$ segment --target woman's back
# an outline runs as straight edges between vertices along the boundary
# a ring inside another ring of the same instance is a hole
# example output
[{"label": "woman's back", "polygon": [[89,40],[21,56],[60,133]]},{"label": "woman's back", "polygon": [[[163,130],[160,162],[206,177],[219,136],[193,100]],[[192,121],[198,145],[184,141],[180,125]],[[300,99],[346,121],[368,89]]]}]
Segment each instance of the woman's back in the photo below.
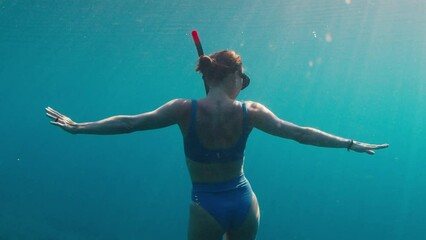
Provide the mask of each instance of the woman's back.
[{"label": "woman's back", "polygon": [[242,174],[242,168],[245,146],[247,138],[251,130],[248,126],[248,120],[247,111],[244,104],[240,102],[227,100],[228,99],[212,101],[208,99],[197,100],[192,100],[191,105],[190,116],[188,120],[186,132],[183,132],[184,138],[185,152],[190,173],[194,182],[205,182],[226,180]]},{"label": "woman's back", "polygon": [[244,132],[246,125],[244,122],[247,116],[241,102],[237,101],[232,101],[226,100],[213,102],[205,99],[196,101],[197,105],[195,111],[195,119],[191,119],[192,123],[189,124],[194,124],[199,141],[208,149],[225,149],[233,147],[238,141]]}]

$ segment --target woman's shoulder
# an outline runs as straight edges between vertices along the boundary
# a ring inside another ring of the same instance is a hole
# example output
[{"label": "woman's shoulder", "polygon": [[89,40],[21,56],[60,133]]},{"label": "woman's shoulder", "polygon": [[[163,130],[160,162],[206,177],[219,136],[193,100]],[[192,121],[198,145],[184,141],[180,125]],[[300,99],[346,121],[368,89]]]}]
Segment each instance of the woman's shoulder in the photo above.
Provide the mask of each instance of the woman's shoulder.
[{"label": "woman's shoulder", "polygon": [[246,107],[248,111],[258,111],[263,109],[266,107],[263,104],[256,102],[248,100],[249,101],[243,101],[241,102],[245,103]]},{"label": "woman's shoulder", "polygon": [[169,101],[176,102],[191,102],[193,99],[180,98],[176,98]]},{"label": "woman's shoulder", "polygon": [[190,105],[193,100],[191,99],[178,98],[170,100],[167,104],[169,104],[177,106],[181,106],[181,107],[183,106]]},{"label": "woman's shoulder", "polygon": [[174,99],[173,99],[164,104],[161,108],[163,108],[168,111],[172,111],[178,113],[182,113],[191,108],[191,104],[192,100],[188,99],[178,98]]},{"label": "woman's shoulder", "polygon": [[187,119],[190,115],[191,109],[192,99],[189,99],[178,98],[170,100],[167,104],[166,102],[165,106],[168,106],[168,109],[177,117],[179,125],[180,124],[181,124],[187,120]]}]

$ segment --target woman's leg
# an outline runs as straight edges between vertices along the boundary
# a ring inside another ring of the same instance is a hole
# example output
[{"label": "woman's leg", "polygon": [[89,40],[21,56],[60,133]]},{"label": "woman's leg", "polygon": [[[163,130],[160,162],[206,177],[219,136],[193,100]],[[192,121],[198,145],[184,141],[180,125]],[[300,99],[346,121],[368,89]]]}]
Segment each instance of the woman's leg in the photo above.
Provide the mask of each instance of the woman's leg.
[{"label": "woman's leg", "polygon": [[259,206],[255,195],[253,192],[252,201],[252,205],[249,213],[248,214],[246,219],[242,225],[236,230],[230,231],[225,234],[225,239],[228,240],[255,240],[256,238],[257,232],[259,225],[260,215]]},{"label": "woman's leg", "polygon": [[192,202],[190,207],[190,211],[188,233],[188,240],[221,240],[224,233],[224,231],[221,225],[204,209],[199,205],[193,202]]}]

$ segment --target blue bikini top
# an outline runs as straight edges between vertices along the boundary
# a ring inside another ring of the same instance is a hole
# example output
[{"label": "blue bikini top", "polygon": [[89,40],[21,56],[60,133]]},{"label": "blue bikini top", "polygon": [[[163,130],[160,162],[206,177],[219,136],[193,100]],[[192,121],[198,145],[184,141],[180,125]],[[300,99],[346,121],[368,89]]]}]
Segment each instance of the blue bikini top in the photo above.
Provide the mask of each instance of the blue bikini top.
[{"label": "blue bikini top", "polygon": [[237,142],[232,146],[228,148],[222,149],[206,149],[200,141],[197,134],[195,124],[196,120],[197,106],[197,100],[192,100],[191,116],[189,128],[187,134],[184,138],[184,149],[186,157],[192,160],[197,162],[208,163],[218,162],[220,163],[241,160],[244,158],[244,152],[247,140],[250,130],[248,126],[247,111],[245,103],[242,104],[243,116],[243,127],[241,135]]}]

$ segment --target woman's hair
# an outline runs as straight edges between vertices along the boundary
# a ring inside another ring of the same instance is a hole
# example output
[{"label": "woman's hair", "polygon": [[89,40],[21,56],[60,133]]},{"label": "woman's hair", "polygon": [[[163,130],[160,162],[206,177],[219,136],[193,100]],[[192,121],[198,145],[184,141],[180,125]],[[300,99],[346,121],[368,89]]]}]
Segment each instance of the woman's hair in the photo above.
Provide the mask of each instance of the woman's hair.
[{"label": "woman's hair", "polygon": [[203,75],[203,78],[210,80],[222,81],[227,75],[236,71],[242,72],[242,64],[241,57],[234,51],[228,50],[224,50],[211,54],[210,56],[206,55],[199,56],[198,64],[195,70]]}]

